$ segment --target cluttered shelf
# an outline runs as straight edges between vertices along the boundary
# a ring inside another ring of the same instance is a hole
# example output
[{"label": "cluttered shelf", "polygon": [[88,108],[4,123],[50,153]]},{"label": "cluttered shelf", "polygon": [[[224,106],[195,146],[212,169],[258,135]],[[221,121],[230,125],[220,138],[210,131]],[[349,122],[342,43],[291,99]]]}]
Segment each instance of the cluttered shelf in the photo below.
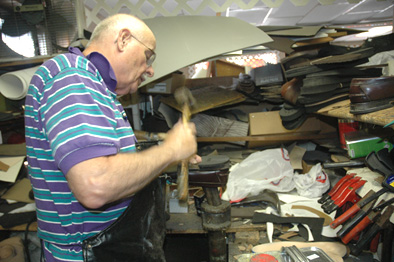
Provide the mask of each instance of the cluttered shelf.
[{"label": "cluttered shelf", "polygon": [[371,124],[375,125],[384,126],[389,124],[394,121],[394,108],[389,108],[369,113],[364,114],[356,115],[350,113],[350,99],[338,102],[321,109],[316,113],[319,114],[334,117],[341,119],[348,119]]}]

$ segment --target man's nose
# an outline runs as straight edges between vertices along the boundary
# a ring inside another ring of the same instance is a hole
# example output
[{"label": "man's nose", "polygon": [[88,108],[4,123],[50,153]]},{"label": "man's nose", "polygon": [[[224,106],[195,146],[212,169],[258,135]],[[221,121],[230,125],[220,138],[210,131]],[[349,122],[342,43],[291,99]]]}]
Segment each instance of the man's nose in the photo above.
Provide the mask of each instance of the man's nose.
[{"label": "man's nose", "polygon": [[154,75],[154,70],[152,66],[149,66],[146,71],[146,75],[149,77],[153,77]]}]

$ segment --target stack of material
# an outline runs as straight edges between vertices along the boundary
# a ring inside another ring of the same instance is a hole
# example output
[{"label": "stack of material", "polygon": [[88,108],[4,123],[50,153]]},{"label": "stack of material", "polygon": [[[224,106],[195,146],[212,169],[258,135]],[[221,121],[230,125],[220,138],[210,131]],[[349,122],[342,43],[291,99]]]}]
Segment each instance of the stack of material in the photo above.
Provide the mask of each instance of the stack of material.
[{"label": "stack of material", "polygon": [[281,86],[281,94],[285,101],[280,112],[283,126],[288,129],[294,129],[300,126],[305,120],[309,114],[316,112],[322,108],[332,104],[349,98],[349,90],[350,84],[353,78],[364,78],[381,76],[382,72],[381,68],[372,68],[359,66],[369,61],[367,59],[378,52],[390,50],[394,48],[394,34],[369,39],[361,46],[357,48],[350,48],[335,46],[327,46],[317,50],[302,51],[291,55],[281,61],[284,68],[284,73],[285,77],[288,81]]}]

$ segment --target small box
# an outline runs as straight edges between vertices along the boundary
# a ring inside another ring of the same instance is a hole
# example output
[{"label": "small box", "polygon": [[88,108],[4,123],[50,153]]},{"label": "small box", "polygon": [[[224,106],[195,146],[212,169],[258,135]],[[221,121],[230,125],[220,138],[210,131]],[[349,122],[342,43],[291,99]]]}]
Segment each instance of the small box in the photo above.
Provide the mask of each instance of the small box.
[{"label": "small box", "polygon": [[173,94],[176,89],[185,85],[185,76],[181,74],[172,74],[170,77],[158,83],[150,83],[143,87],[139,90],[143,93],[162,94]]},{"label": "small box", "polygon": [[350,158],[358,158],[367,156],[370,152],[374,151],[378,151],[384,148],[391,150],[393,146],[388,139],[384,139],[380,137],[373,135],[367,133],[362,131],[356,131],[350,132],[345,134],[345,138],[348,154]]}]

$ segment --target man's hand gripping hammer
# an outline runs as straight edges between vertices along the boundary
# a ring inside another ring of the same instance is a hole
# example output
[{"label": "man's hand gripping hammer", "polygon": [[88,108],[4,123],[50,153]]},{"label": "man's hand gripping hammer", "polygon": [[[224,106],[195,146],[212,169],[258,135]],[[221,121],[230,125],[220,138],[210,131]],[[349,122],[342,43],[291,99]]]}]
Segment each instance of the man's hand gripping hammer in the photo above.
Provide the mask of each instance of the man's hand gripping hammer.
[{"label": "man's hand gripping hammer", "polygon": [[[190,119],[191,113],[191,107],[195,105],[196,103],[195,99],[189,89],[183,86],[175,90],[174,96],[177,102],[182,108],[182,120],[184,125],[187,125]],[[177,181],[178,199],[183,200],[187,200],[188,196],[188,182],[188,159],[182,160],[180,173],[178,171]]]}]

